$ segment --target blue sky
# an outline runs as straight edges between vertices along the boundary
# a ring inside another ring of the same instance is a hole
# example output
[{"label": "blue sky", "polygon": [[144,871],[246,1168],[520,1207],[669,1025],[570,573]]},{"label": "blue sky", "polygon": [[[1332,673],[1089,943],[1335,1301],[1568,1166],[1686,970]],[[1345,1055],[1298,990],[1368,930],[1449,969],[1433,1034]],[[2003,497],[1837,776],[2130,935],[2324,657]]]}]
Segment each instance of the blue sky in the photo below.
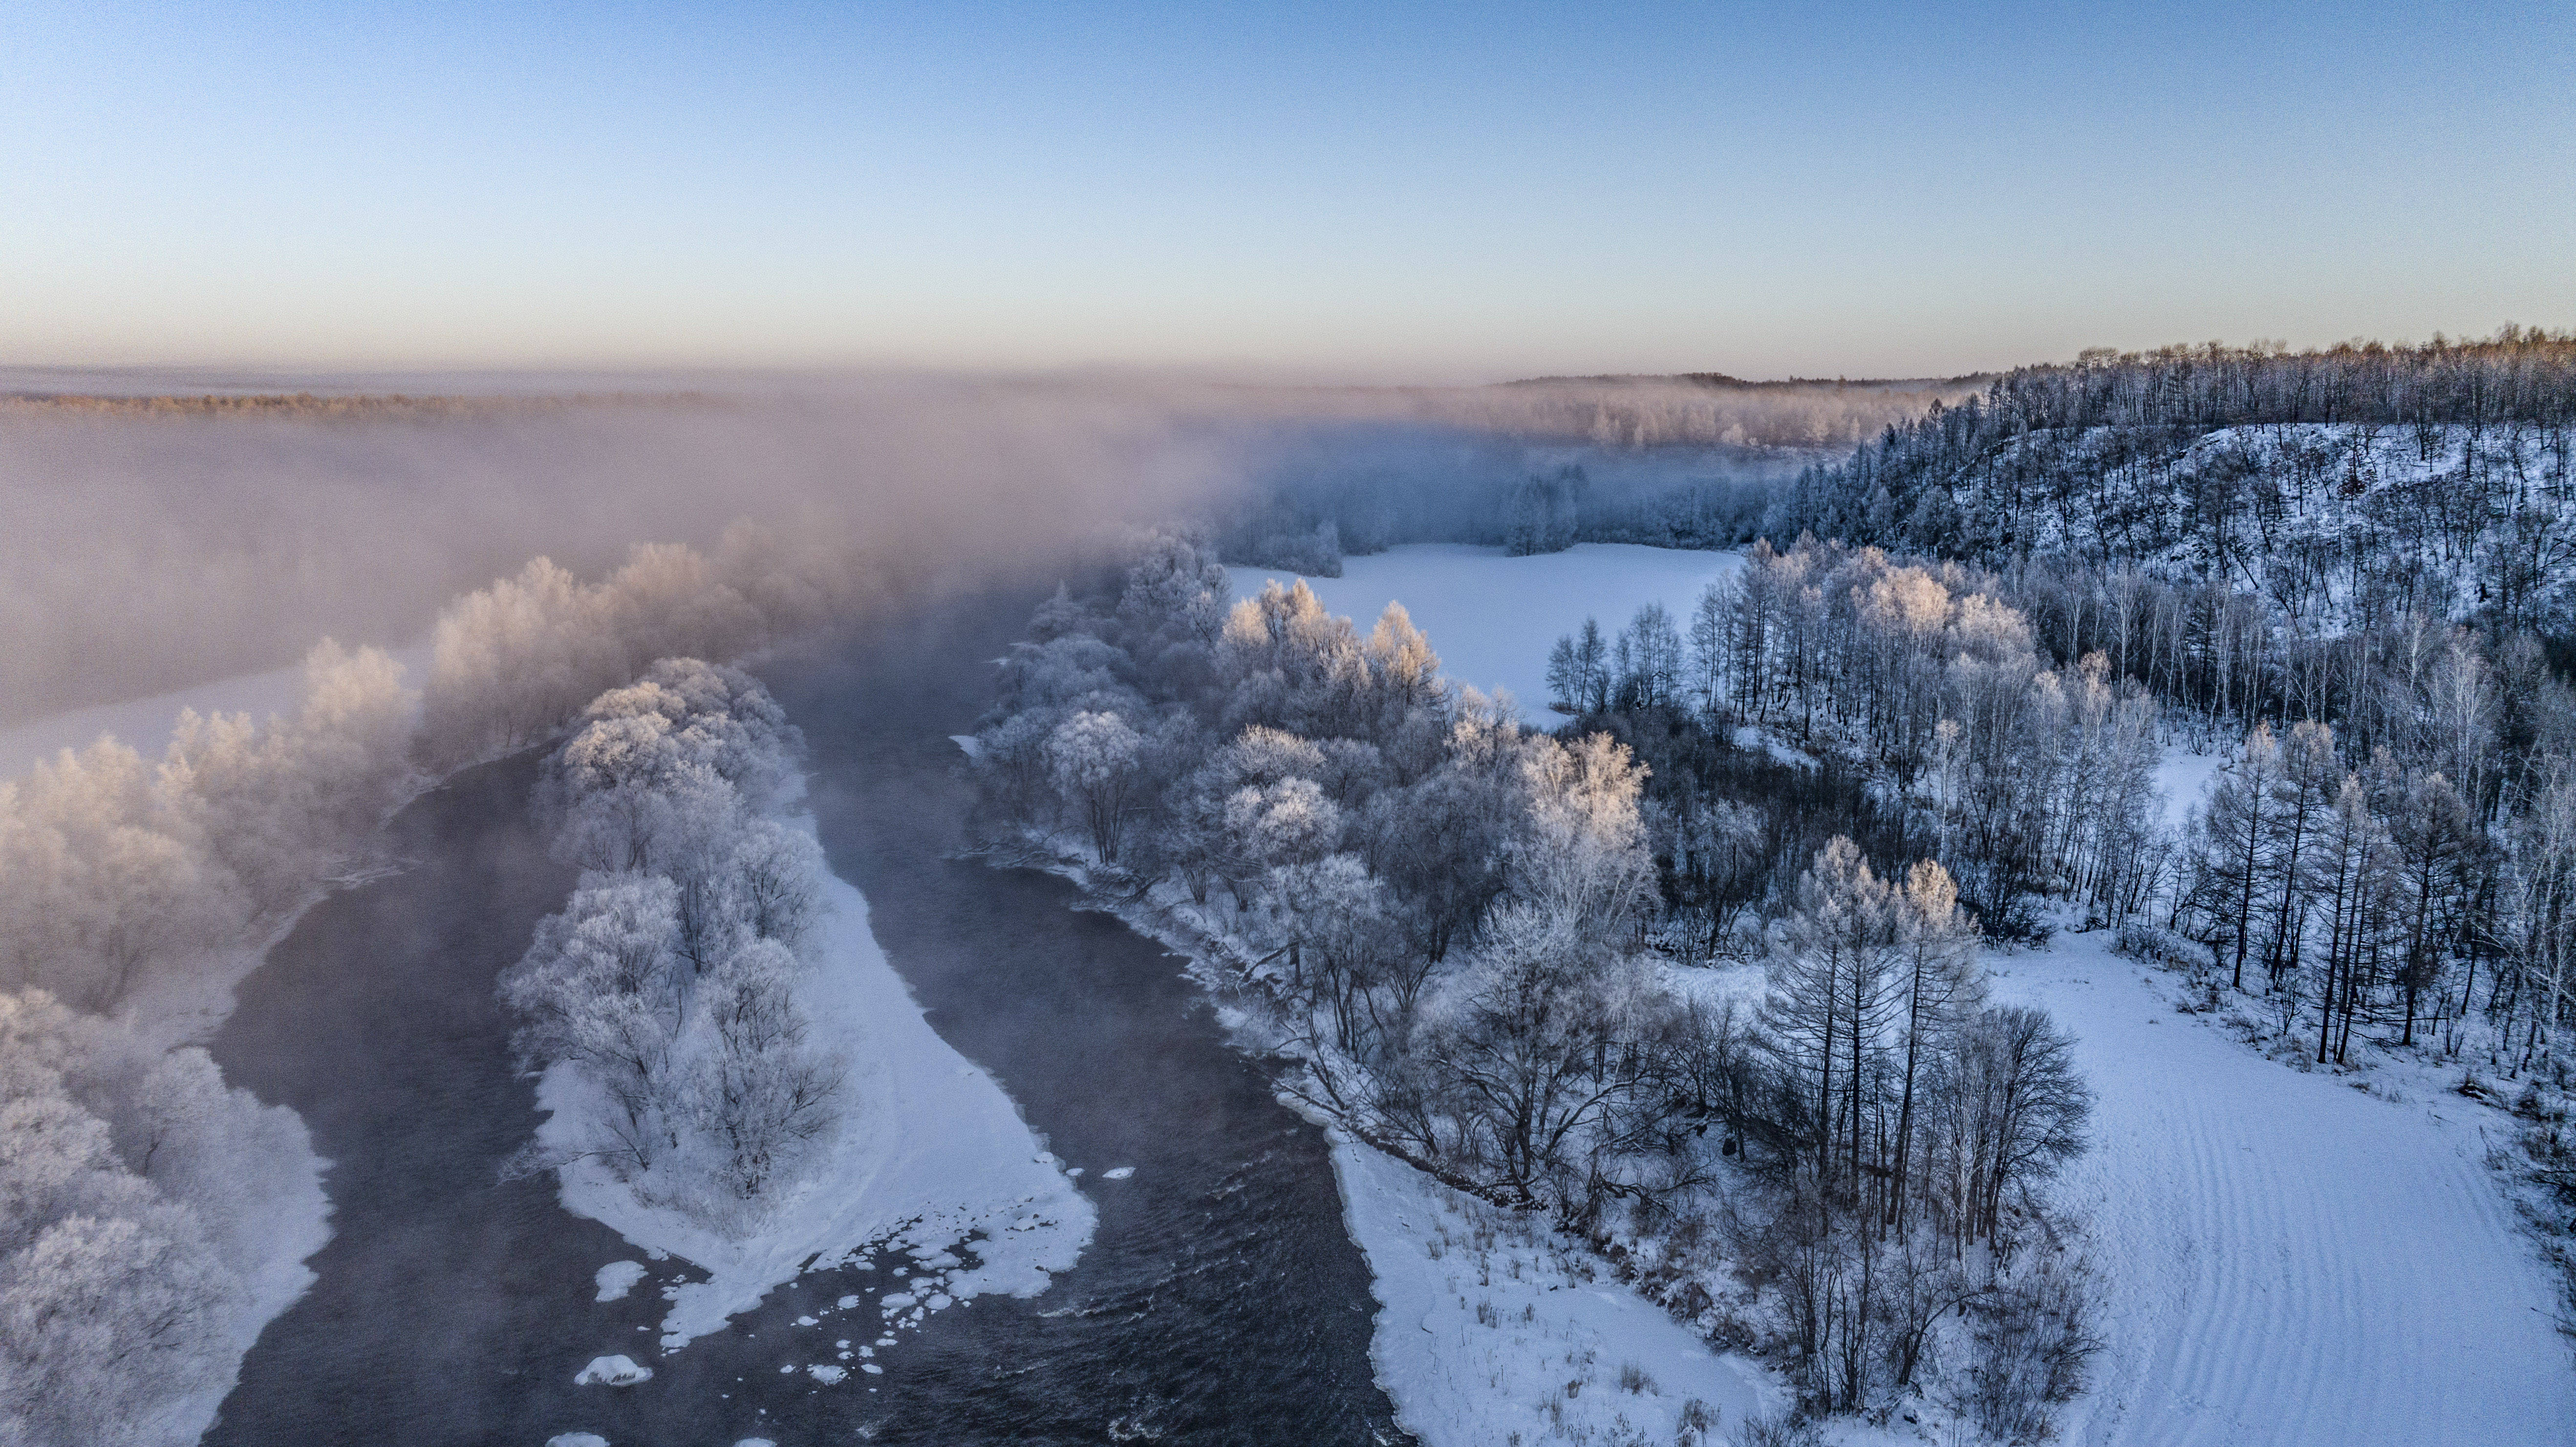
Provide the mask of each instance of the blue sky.
[{"label": "blue sky", "polygon": [[2576,7],[2557,5],[928,5],[104,5],[15,0],[0,23],[0,363],[242,362],[321,365],[1222,366],[1326,377],[1468,379],[1558,371],[1717,369],[1749,376],[1947,373],[2160,341],[2483,332],[2502,322],[2576,326]]}]

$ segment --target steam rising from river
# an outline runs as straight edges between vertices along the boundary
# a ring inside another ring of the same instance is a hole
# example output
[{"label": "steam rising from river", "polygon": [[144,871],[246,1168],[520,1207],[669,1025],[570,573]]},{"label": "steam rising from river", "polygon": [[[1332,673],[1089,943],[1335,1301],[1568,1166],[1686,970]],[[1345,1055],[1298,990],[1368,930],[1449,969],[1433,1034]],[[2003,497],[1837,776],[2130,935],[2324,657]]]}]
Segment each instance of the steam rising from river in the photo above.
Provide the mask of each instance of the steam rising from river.
[{"label": "steam rising from river", "polygon": [[[445,602],[546,554],[581,577],[603,577],[639,541],[686,543],[708,554],[765,550],[808,588],[819,574],[850,585],[827,606],[945,571],[998,572],[1055,565],[1073,542],[1104,524],[1158,520],[1221,496],[1289,453],[1310,458],[1348,423],[1500,443],[1508,473],[1525,443],[1590,446],[1825,444],[1864,435],[1956,388],[1711,388],[1613,379],[1475,389],[1253,389],[1194,381],[898,379],[725,384],[594,378],[524,378],[465,403],[387,405],[340,395],[291,405],[222,409],[0,402],[0,638],[0,724],[292,663],[320,636],[396,645],[422,636]],[[71,378],[82,392],[202,393],[205,379]],[[344,379],[342,392],[452,392],[456,378]],[[588,391],[586,400],[545,401],[547,390]]]},{"label": "steam rising from river", "polygon": [[805,555],[836,548],[853,568],[1026,561],[1094,521],[1160,510],[1218,477],[1211,450],[1178,437],[1165,411],[1112,398],[922,384],[802,398],[646,400],[561,406],[505,405],[453,414],[393,410],[344,416],[145,417],[15,409],[0,415],[0,606],[0,722],[290,663],[322,635],[395,644],[420,636],[446,601],[545,554],[586,577],[601,574],[639,540],[717,547],[728,527],[763,529],[772,547]]}]

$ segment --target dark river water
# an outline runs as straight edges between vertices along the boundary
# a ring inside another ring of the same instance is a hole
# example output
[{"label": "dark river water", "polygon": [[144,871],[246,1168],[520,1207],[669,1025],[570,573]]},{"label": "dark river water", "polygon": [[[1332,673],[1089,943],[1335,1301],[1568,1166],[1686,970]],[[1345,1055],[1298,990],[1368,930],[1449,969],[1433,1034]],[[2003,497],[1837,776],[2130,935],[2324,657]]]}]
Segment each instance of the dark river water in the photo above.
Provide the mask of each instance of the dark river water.
[{"label": "dark river water", "polygon": [[[316,906],[250,979],[213,1050],[231,1080],[302,1112],[331,1168],[335,1237],[312,1262],[320,1282],[256,1344],[208,1442],[223,1444],[541,1444],[558,1432],[591,1431],[622,1447],[739,1442],[1085,1443],[1131,1441],[1317,1444],[1402,1441],[1367,1360],[1374,1304],[1363,1259],[1345,1234],[1325,1139],[1274,1100],[1264,1066],[1232,1050],[1179,961],[1106,916],[1078,911],[1060,880],[955,860],[966,802],[951,743],[988,701],[992,662],[1019,631],[1028,599],[963,603],[778,661],[763,671],[812,746],[815,812],[832,867],[868,895],[874,930],[944,1039],[995,1075],[1054,1151],[1090,1174],[1100,1228],[1076,1267],[1027,1302],[989,1296],[938,1314],[877,1356],[886,1373],[827,1387],[780,1367],[831,1360],[834,1339],[874,1340],[876,1313],[828,1314],[838,1295],[887,1290],[885,1273],[815,1272],[666,1359],[654,1353],[662,1284],[691,1274],[665,1261],[624,1301],[595,1302],[594,1272],[637,1253],[606,1228],[561,1211],[550,1179],[502,1183],[498,1166],[536,1126],[532,1082],[513,1071],[492,983],[572,883],[545,855],[524,809],[535,761],[524,757],[465,773],[398,816],[395,847],[414,867]],[[571,1384],[592,1357],[623,1352],[654,1368],[653,1380],[623,1390]],[[1111,1164],[1137,1167],[1131,1181],[1093,1184]]]}]

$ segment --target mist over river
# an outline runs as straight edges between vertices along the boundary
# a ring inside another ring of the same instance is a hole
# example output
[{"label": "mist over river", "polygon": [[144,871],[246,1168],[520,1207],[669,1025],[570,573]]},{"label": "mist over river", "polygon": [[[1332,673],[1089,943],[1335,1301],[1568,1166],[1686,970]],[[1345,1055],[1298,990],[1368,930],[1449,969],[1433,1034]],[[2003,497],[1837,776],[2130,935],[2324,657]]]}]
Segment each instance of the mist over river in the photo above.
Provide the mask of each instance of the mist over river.
[{"label": "mist over river", "polygon": [[[500,1164],[535,1128],[533,1083],[516,1072],[493,982],[573,882],[545,853],[526,806],[535,755],[470,770],[407,808],[393,826],[407,871],[325,900],[268,957],[213,1047],[229,1079],[303,1112],[331,1169],[335,1239],[312,1263],[320,1282],[260,1338],[209,1444],[542,1443],[559,1432],[593,1431],[616,1445],[849,1441],[1085,1443],[1136,1440],[1320,1443],[1401,1441],[1368,1358],[1374,1304],[1364,1261],[1346,1235],[1324,1136],[1273,1098],[1267,1067],[1234,1051],[1178,960],[1106,915],[1072,910],[1072,887],[1045,875],[957,860],[968,797],[948,734],[965,730],[990,697],[993,659],[1019,634],[1033,598],[982,595],[791,653],[761,671],[812,746],[811,806],[833,870],[867,893],[875,933],[947,1042],[994,1075],[1099,1204],[1098,1232],[1076,1267],[1031,1300],[986,1297],[936,1315],[874,1358],[886,1371],[824,1387],[800,1369],[832,1358],[834,1341],[877,1336],[875,1312],[835,1313],[837,1298],[889,1288],[888,1264],[808,1274],[720,1332],[663,1359],[651,1351],[663,1284],[696,1275],[667,1260],[621,1300],[595,1301],[594,1272],[638,1253],[604,1227],[561,1210],[551,1179],[502,1182]],[[656,1374],[628,1389],[572,1385],[588,1360],[628,1353]]]}]

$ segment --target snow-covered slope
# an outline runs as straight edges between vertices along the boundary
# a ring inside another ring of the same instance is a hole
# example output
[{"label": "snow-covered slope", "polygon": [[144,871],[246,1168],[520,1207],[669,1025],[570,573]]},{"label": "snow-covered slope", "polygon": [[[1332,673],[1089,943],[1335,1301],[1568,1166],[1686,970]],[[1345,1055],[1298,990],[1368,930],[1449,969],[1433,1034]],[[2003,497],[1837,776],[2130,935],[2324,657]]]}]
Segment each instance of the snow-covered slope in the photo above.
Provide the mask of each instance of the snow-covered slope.
[{"label": "snow-covered slope", "polygon": [[2109,935],[2096,932],[2029,955],[1991,957],[1998,996],[2044,1005],[2080,1038],[2079,1061],[2098,1093],[2094,1149],[2073,1166],[2064,1196],[2094,1215],[2110,1303],[2092,1391],[2061,1414],[2063,1440],[2095,1447],[2200,1447],[2260,1443],[2292,1447],[2512,1447],[2576,1442],[2576,1366],[2555,1326],[2552,1283],[2482,1161],[2483,1146],[2465,1104],[2434,1095],[2396,1103],[2262,1057],[2197,1016],[2182,1015],[2136,963],[2108,953]]},{"label": "snow-covered slope", "polygon": [[[1647,601],[1662,602],[1681,627],[1705,586],[1741,569],[1741,553],[1674,550],[1627,544],[1582,544],[1562,552],[1514,558],[1497,548],[1457,544],[1417,544],[1345,559],[1343,577],[1305,579],[1330,613],[1352,616],[1364,633],[1390,601],[1401,602],[1438,651],[1447,677],[1489,692],[1507,688],[1532,723],[1549,723],[1544,664],[1554,638],[1578,629],[1589,616],[1614,633]],[[1296,575],[1256,568],[1227,568],[1238,598],[1256,593],[1270,577],[1286,582]]]},{"label": "snow-covered slope", "polygon": [[2492,611],[2521,627],[2565,615],[2576,507],[2567,494],[2566,461],[2528,427],[2401,427],[2311,423],[2228,427],[2184,439],[2161,428],[2042,429],[2013,438],[1993,453],[1932,463],[1959,529],[1911,538],[1914,547],[1999,561],[2022,551],[2122,562],[2171,581],[2211,580],[2266,597],[2297,617],[2336,628],[2359,623],[2370,599],[2460,621]]}]

